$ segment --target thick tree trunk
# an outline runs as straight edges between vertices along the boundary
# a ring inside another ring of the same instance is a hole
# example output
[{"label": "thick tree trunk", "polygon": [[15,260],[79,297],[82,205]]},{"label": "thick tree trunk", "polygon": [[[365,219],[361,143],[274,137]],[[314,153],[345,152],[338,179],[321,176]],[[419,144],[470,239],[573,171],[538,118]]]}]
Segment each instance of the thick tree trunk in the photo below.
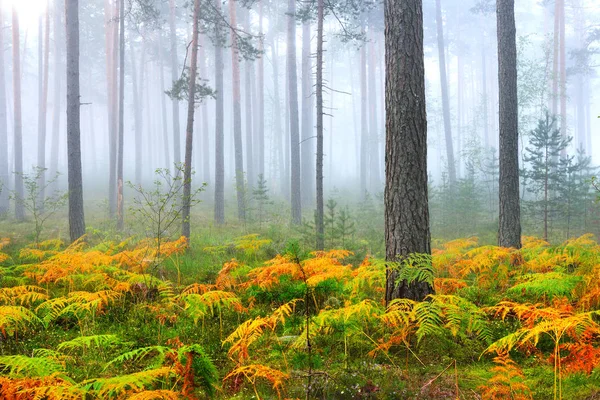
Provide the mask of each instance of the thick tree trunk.
[{"label": "thick tree trunk", "polygon": [[229,0],[229,9],[231,30],[232,56],[232,87],[233,99],[234,139],[235,167],[236,187],[238,211],[238,217],[240,221],[245,221],[246,217],[246,203],[245,194],[244,169],[242,139],[242,126],[240,94],[240,76],[239,55],[236,32],[233,32],[237,25],[236,18],[236,6],[234,0]]},{"label": "thick tree trunk", "polygon": [[39,26],[38,75],[39,79],[38,132],[38,142],[37,167],[45,169],[41,172],[38,186],[40,191],[38,201],[43,210],[45,196],[46,176],[46,132],[47,124],[46,120],[47,112],[49,56],[49,10],[45,10],[45,30],[43,34],[42,29],[42,17],[40,17]]},{"label": "thick tree trunk", "polygon": [[117,153],[117,229],[122,231],[124,223],[123,172],[124,119],[124,112],[125,62],[125,34],[124,29],[125,13],[124,0],[120,0],[119,25],[120,42],[119,47],[119,101],[118,130]]},{"label": "thick tree trunk", "polygon": [[198,39],[199,31],[198,31],[200,7],[200,0],[194,0],[193,23],[193,27],[191,47],[191,56],[189,78],[187,120],[184,169],[183,195],[182,208],[182,235],[189,240],[190,234],[191,189],[192,183],[192,163],[193,141],[194,112],[195,108],[196,81],[198,52]]},{"label": "thick tree trunk", "polygon": [[10,180],[9,169],[8,146],[7,109],[5,80],[4,39],[4,20],[3,9],[0,5],[0,218],[4,216],[9,210],[9,198]]},{"label": "thick tree trunk", "polygon": [[66,14],[65,22],[66,26],[67,72],[67,136],[68,170],[69,212],[69,228],[71,241],[75,241],[85,234],[82,173],[80,131],[80,100],[79,77],[79,9],[78,0],[66,0],[65,6]]},{"label": "thick tree trunk", "polygon": [[18,221],[24,220],[25,214],[24,206],[22,202],[24,194],[23,177],[23,161],[22,138],[21,98],[21,76],[20,53],[20,42],[19,21],[15,5],[13,5],[12,14],[13,55],[13,74],[14,126],[14,161],[15,183],[15,194],[21,201],[15,201],[15,216]]},{"label": "thick tree trunk", "polygon": [[317,10],[317,24],[316,83],[316,103],[317,133],[316,181],[316,192],[317,196],[316,201],[317,206],[316,215],[316,250],[323,250],[324,246],[324,204],[323,181],[323,87],[323,39],[324,7],[324,0],[318,0]]},{"label": "thick tree trunk", "polygon": [[[216,39],[214,48],[215,52],[215,88],[216,92],[215,115],[215,187],[214,210],[214,217],[216,225],[221,225],[225,223],[224,208],[224,161],[224,102],[223,79],[223,72],[224,68],[222,43],[223,35],[221,28],[217,25],[215,29],[215,35]],[[220,14],[221,8],[221,0],[215,0],[215,7]]]},{"label": "thick tree trunk", "polygon": [[451,123],[447,76],[446,69],[445,49],[444,46],[445,44],[443,32],[443,25],[441,5],[441,0],[436,0],[436,13],[437,39],[439,59],[440,82],[441,86],[443,111],[444,127],[448,168],[448,174],[450,185],[454,184],[456,180],[456,167],[455,165]]},{"label": "thick tree trunk", "polygon": [[[175,22],[175,0],[170,0],[170,17],[169,17],[171,56],[171,71],[172,81],[174,82],[178,80],[179,69],[177,51],[177,38]],[[179,103],[177,99],[172,99],[173,131],[174,161],[178,165],[181,161],[180,136],[179,105]]]},{"label": "thick tree trunk", "polygon": [[516,30],[514,12],[514,0],[497,0],[498,57],[499,71],[499,116],[500,136],[499,159],[499,229],[498,240],[499,246],[521,248],[520,202],[519,193],[519,165],[518,142],[518,119]]},{"label": "thick tree trunk", "polygon": [[[425,93],[425,79],[423,45],[423,25],[422,0],[388,0],[385,5],[386,115],[386,165],[385,218],[386,256],[387,261],[400,262],[412,254],[431,254],[429,222],[427,172],[427,127]],[[415,300],[422,300],[434,291],[427,282],[396,282],[397,272],[388,268],[386,275],[386,303],[395,298],[409,298]]]},{"label": "thick tree trunk", "polygon": [[310,21],[305,21],[302,26],[302,67],[301,71],[302,79],[302,86],[301,90],[302,104],[301,158],[302,172],[301,170],[302,192],[302,204],[306,206],[313,204],[314,170],[314,149],[313,126],[313,108],[312,93],[313,89],[312,80],[312,74],[310,36]]},{"label": "thick tree trunk", "polygon": [[290,123],[290,142],[291,202],[292,224],[296,225],[300,224],[302,219],[301,204],[301,177],[300,154],[300,142],[299,121],[298,96],[296,53],[296,0],[288,0],[287,44],[287,63],[289,91]]},{"label": "thick tree trunk", "polygon": [[360,170],[360,196],[365,196],[367,190],[368,168],[368,128],[367,105],[368,96],[367,89],[367,65],[366,44],[363,44],[360,50],[360,78],[361,120]]}]

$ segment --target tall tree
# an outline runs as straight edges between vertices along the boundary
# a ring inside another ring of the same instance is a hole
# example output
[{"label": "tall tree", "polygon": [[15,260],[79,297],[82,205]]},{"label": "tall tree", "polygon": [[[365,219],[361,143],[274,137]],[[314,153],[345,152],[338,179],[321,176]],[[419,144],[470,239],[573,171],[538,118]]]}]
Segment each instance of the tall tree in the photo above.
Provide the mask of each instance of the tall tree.
[{"label": "tall tree", "polygon": [[[222,44],[224,39],[221,24],[215,24],[215,42],[214,46],[215,56],[215,85],[216,93],[215,116],[215,186],[214,215],[215,223],[219,225],[224,224],[225,220],[224,211],[224,151],[224,113],[223,70],[224,68]],[[221,11],[221,0],[215,0],[215,7],[220,14]]]},{"label": "tall tree", "polygon": [[514,0],[496,0],[497,14],[499,100],[499,221],[498,242],[500,246],[517,248],[521,247],[520,203],[519,192],[519,163],[518,140],[518,111],[516,29],[514,13]]},{"label": "tall tree", "polygon": [[38,63],[39,90],[38,95],[39,99],[38,110],[38,155],[37,166],[44,169],[40,174],[40,179],[37,186],[40,188],[39,199],[39,204],[43,207],[45,196],[45,192],[46,144],[46,129],[47,125],[46,121],[47,109],[48,87],[49,41],[49,9],[47,8],[45,12],[45,30],[42,32],[42,17],[40,16],[39,24]]},{"label": "tall tree", "polygon": [[362,47],[367,47],[368,55],[368,88],[369,98],[368,96],[369,110],[369,181],[370,191],[374,193],[380,191],[380,165],[379,148],[377,104],[376,71],[376,61],[375,48],[374,44],[376,40],[374,30],[373,18],[371,15],[368,33],[369,42]]},{"label": "tall tree", "polygon": [[302,106],[301,159],[302,203],[307,206],[313,203],[314,152],[313,137],[313,100],[312,93],[313,89],[312,80],[312,67],[311,63],[312,55],[311,53],[310,20],[305,20],[302,25],[302,61],[301,65],[302,85],[301,90]]},{"label": "tall tree", "polygon": [[[253,61],[248,59],[244,60],[245,86],[244,90],[245,98],[245,112],[246,152],[246,164],[247,182],[248,186],[247,191],[251,194],[255,176],[254,177],[253,138],[253,108],[251,87],[255,78],[253,68]],[[250,33],[250,10],[243,11],[244,28],[247,33]]]},{"label": "tall tree", "polygon": [[238,219],[243,222],[246,218],[246,207],[243,159],[242,136],[242,129],[240,89],[240,65],[237,33],[235,30],[237,26],[236,19],[236,6],[234,0],[229,0],[229,9],[231,30],[232,62],[232,80],[234,137],[235,167],[236,187],[238,210]]},{"label": "tall tree", "polygon": [[117,149],[118,123],[117,62],[118,38],[118,26],[117,22],[119,9],[117,1],[106,0],[105,3],[106,66],[107,82],[107,97],[109,147],[109,188],[108,192],[109,214],[111,218],[114,217],[117,210]]},{"label": "tall tree", "polygon": [[[385,217],[386,260],[396,262],[401,262],[414,253],[423,254],[431,254],[428,201],[427,168],[427,123],[426,114],[422,0],[388,0],[384,7],[385,36],[386,86],[386,164]],[[434,291],[431,285],[423,281],[406,281],[396,282],[397,272],[388,266],[386,288],[386,302],[396,298],[409,298],[415,300],[422,300]]]},{"label": "tall tree", "polygon": [[[178,80],[178,69],[177,42],[177,35],[175,21],[175,13],[176,9],[175,0],[170,0],[170,13],[169,18],[171,54],[171,71],[172,81],[174,82]],[[173,131],[174,161],[177,164],[181,162],[180,135],[179,107],[179,103],[177,99],[172,97]]]},{"label": "tall tree", "polygon": [[50,151],[50,161],[49,176],[55,176],[58,171],[59,146],[61,110],[61,81],[63,77],[62,64],[62,46],[64,42],[61,35],[63,28],[61,21],[61,17],[64,7],[64,0],[55,0],[53,12],[53,25],[54,47],[53,62],[54,66],[53,93],[52,140]]},{"label": "tall tree", "polygon": [[259,0],[258,6],[259,8],[259,50],[261,54],[258,60],[258,98],[257,104],[258,112],[256,118],[258,119],[257,128],[257,135],[258,141],[257,145],[258,149],[257,174],[264,176],[265,160],[265,141],[264,132],[265,128],[264,111],[264,45],[263,22],[263,1]]},{"label": "tall tree", "polygon": [[443,30],[443,24],[441,4],[441,0],[436,0],[436,14],[437,36],[437,40],[439,59],[440,82],[441,86],[443,111],[444,127],[448,168],[448,175],[451,186],[456,182],[456,167],[455,165],[451,123],[447,76],[446,68],[445,45]]},{"label": "tall tree", "polygon": [[117,229],[122,231],[124,222],[124,209],[123,186],[123,170],[124,120],[124,116],[125,60],[125,0],[120,0],[119,23],[119,103],[118,108],[119,112],[118,119],[117,163]]},{"label": "tall tree", "polygon": [[[162,123],[165,160],[165,167],[170,168],[171,164],[170,160],[169,141],[166,104],[164,71],[164,56],[162,42],[163,32],[161,28],[158,33],[159,61],[159,70],[161,109]],[[139,176],[141,182],[141,163],[139,163],[140,167]],[[136,129],[136,144],[138,140],[138,133]],[[138,178],[138,172],[136,167],[136,181]],[[132,76],[136,72],[132,70]],[[139,135],[141,141],[141,131]],[[139,106],[135,108],[139,110]],[[141,115],[137,118],[141,119]],[[137,184],[142,183],[138,181]]]},{"label": "tall tree", "polygon": [[200,6],[200,0],[194,0],[193,22],[193,26],[191,48],[191,55],[189,77],[188,102],[186,135],[185,150],[184,173],[182,210],[182,235],[188,239],[190,236],[190,217],[191,205],[192,165],[194,112],[195,108],[198,49],[198,45]]},{"label": "tall tree", "polygon": [[[366,44],[362,44],[360,51],[360,89],[361,109],[360,113],[361,117],[361,129],[360,152],[360,186],[361,196],[365,195],[367,190],[368,170],[368,128],[367,105],[368,98],[367,87],[367,63]],[[364,32],[364,24],[363,26],[363,34]]]},{"label": "tall tree", "polygon": [[301,223],[302,216],[301,209],[301,181],[300,148],[299,116],[298,97],[297,76],[296,53],[296,0],[288,0],[287,43],[287,67],[289,106],[289,122],[290,134],[289,138],[290,142],[291,198],[292,224],[296,225]]},{"label": "tall tree", "polygon": [[83,190],[80,133],[80,97],[79,74],[79,7],[78,0],[65,0],[65,11],[67,62],[67,130],[68,176],[69,210],[69,228],[71,241],[75,241],[85,234],[84,210],[83,205]]},{"label": "tall tree", "polygon": [[317,39],[316,62],[316,95],[317,139],[316,179],[316,201],[317,205],[316,216],[316,249],[321,251],[324,247],[324,204],[323,181],[323,150],[324,142],[323,133],[323,43],[324,39],[323,35],[324,13],[324,0],[318,0],[317,7]]},{"label": "tall tree", "polygon": [[[14,120],[14,140],[13,144],[14,158],[15,186],[15,194],[19,199],[23,199],[24,192],[23,179],[23,161],[22,138],[21,96],[21,70],[20,47],[20,39],[19,20],[16,7],[13,3],[12,14],[13,57],[13,80]],[[15,201],[15,216],[18,221],[22,221],[25,216],[24,206],[22,201]]]},{"label": "tall tree", "polygon": [[4,24],[3,5],[0,1],[0,218],[9,211],[9,170],[8,147],[7,113],[6,94],[5,79],[4,48]]}]

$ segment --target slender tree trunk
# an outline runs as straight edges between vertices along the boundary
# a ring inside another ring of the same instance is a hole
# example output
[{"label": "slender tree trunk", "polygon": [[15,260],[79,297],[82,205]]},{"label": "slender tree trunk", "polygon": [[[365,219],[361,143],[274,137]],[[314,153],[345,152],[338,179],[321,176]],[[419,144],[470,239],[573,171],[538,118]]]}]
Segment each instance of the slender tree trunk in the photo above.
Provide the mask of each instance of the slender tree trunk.
[{"label": "slender tree trunk", "polygon": [[370,136],[369,145],[369,168],[370,174],[369,185],[371,193],[377,193],[380,189],[380,178],[379,171],[380,167],[379,150],[379,140],[377,118],[377,96],[376,73],[376,59],[374,43],[376,39],[373,30],[374,29],[371,25],[369,28],[369,35],[370,39],[367,45],[368,57],[368,78],[369,106],[369,132]]},{"label": "slender tree trunk", "polygon": [[238,210],[238,217],[240,221],[245,221],[246,217],[246,207],[244,175],[244,169],[242,139],[242,126],[240,94],[240,73],[238,45],[236,32],[233,30],[237,27],[236,18],[236,6],[234,0],[229,0],[229,9],[231,30],[232,56],[232,86],[233,98],[234,138],[235,166],[236,187]]},{"label": "slender tree trunk", "polygon": [[191,47],[191,56],[189,78],[188,100],[187,119],[185,150],[184,176],[182,210],[182,236],[189,240],[190,236],[190,222],[191,200],[192,170],[193,133],[195,102],[198,49],[198,41],[199,29],[198,31],[200,8],[200,0],[194,0],[193,23],[193,27]]},{"label": "slender tree trunk", "polygon": [[65,6],[66,12],[66,17],[65,21],[66,27],[67,69],[67,136],[69,207],[69,228],[71,241],[75,241],[85,234],[84,210],[83,205],[83,191],[80,136],[80,100],[79,77],[79,9],[78,0],[66,0]]},{"label": "slender tree trunk", "polygon": [[[177,38],[175,22],[175,0],[170,0],[170,15],[169,19],[170,33],[171,57],[171,71],[172,81],[174,82],[178,80],[179,69],[177,51]],[[172,99],[173,129],[174,162],[178,165],[181,161],[180,136],[179,105],[179,103],[177,99]]]},{"label": "slender tree trunk", "polygon": [[49,9],[45,10],[45,33],[42,32],[42,18],[40,15],[39,26],[39,40],[38,63],[39,90],[38,129],[38,167],[44,169],[40,174],[40,178],[38,183],[39,193],[39,197],[38,201],[42,210],[44,206],[46,179],[46,129],[47,125],[46,121],[47,109],[48,87],[49,41]]},{"label": "slender tree trunk", "polygon": [[[560,19],[559,23],[560,27],[560,86],[560,111],[561,115],[560,122],[560,128],[563,139],[567,139],[568,132],[567,131],[567,98],[566,75],[566,66],[565,31],[565,7],[564,0],[558,0],[560,3]],[[566,158],[566,148],[561,153],[562,158]]]},{"label": "slender tree trunk", "polygon": [[[53,14],[54,50],[54,55],[53,53],[54,63],[53,104],[52,129],[52,139],[50,155],[50,163],[49,176],[56,176],[58,169],[60,128],[61,110],[61,79],[62,75],[61,46],[63,42],[61,34],[62,30],[61,17],[64,7],[64,0],[55,0]],[[52,192],[57,189],[55,183],[49,188]]]},{"label": "slender tree trunk", "polygon": [[487,77],[487,68],[484,35],[482,35],[482,46],[481,50],[482,64],[482,79],[481,86],[482,84],[483,106],[483,119],[484,141],[484,145],[486,149],[490,149],[492,145],[490,138],[489,127],[488,104]]},{"label": "slender tree trunk", "polygon": [[[138,75],[136,64],[136,57],[132,42],[130,42],[131,68],[133,98],[135,133],[135,179],[136,185],[140,185],[142,180],[142,128],[143,120],[141,106],[142,98],[138,81]],[[163,88],[161,97],[164,104],[164,85]],[[163,82],[161,78],[161,85]],[[165,124],[166,122],[166,115],[165,117]]]},{"label": "slender tree trunk", "polygon": [[[431,254],[429,222],[427,172],[427,127],[425,93],[425,78],[423,44],[423,23],[422,0],[389,0],[385,3],[384,14],[385,28],[386,90],[386,163],[385,215],[386,260],[396,262],[401,262],[412,254]],[[420,301],[433,292],[433,288],[426,282],[417,281],[410,283],[403,281],[396,285],[397,272],[389,268],[386,272],[386,303],[395,298],[408,298]]]},{"label": "slender tree trunk", "polygon": [[257,170],[258,174],[264,176],[265,172],[265,139],[264,100],[264,50],[263,17],[263,1],[259,0],[258,4],[259,12],[259,50],[261,51],[261,55],[258,60],[258,99],[257,103],[258,111],[257,120],[258,118],[257,128],[258,130],[257,135],[258,141],[257,145],[258,149],[258,160],[257,164],[258,168]]},{"label": "slender tree trunk", "polygon": [[[274,128],[272,131],[275,143],[274,143],[277,169],[279,173],[281,193],[285,194],[286,183],[288,182],[285,172],[285,164],[284,155],[282,150],[283,146],[282,139],[282,132],[283,132],[280,112],[274,112]],[[275,36],[273,33],[271,44],[271,54],[273,74],[273,90],[274,94],[273,99],[273,110],[281,110],[281,105],[279,83],[279,79],[278,56],[276,46]]]},{"label": "slender tree trunk", "polygon": [[442,98],[444,125],[448,170],[449,182],[452,187],[456,180],[456,167],[455,165],[451,123],[447,76],[446,69],[446,62],[445,55],[442,13],[441,6],[441,0],[436,0],[436,13],[437,39],[439,59],[440,81],[442,93]]},{"label": "slender tree trunk", "polygon": [[361,108],[361,140],[360,163],[360,195],[364,197],[367,191],[368,167],[368,130],[367,103],[368,99],[367,86],[367,65],[366,44],[363,44],[360,50],[360,82],[361,90],[360,88]]},{"label": "slender tree trunk", "polygon": [[125,52],[125,34],[124,29],[125,13],[124,0],[120,0],[119,25],[120,40],[119,49],[119,111],[117,152],[117,229],[122,231],[124,223],[124,209],[123,186],[123,161],[124,151],[123,147],[124,143],[124,106]]},{"label": "slender tree trunk", "polygon": [[288,0],[287,44],[287,63],[289,91],[290,123],[290,137],[291,199],[292,223],[294,225],[300,224],[302,219],[301,204],[301,181],[300,148],[299,116],[298,103],[297,69],[296,60],[296,0]]},{"label": "slender tree trunk", "polygon": [[4,37],[4,20],[3,5],[0,3],[0,218],[4,216],[9,210],[9,193],[10,185],[8,143],[7,110],[7,106],[5,80]]},{"label": "slender tree trunk", "polygon": [[[215,115],[215,189],[214,212],[214,217],[216,225],[221,225],[225,223],[224,208],[224,203],[225,199],[224,192],[224,117],[224,105],[223,72],[224,68],[222,42],[223,40],[223,32],[218,24],[215,28],[215,88],[216,92]],[[221,0],[215,0],[215,8],[221,13]]]},{"label": "slender tree trunk", "polygon": [[[208,115],[208,111],[206,102],[203,102],[200,107],[201,115],[201,120],[202,130],[201,134],[202,140],[202,158],[201,162],[203,175],[203,183],[210,183],[210,143],[209,136]],[[204,37],[202,34],[199,38],[200,45],[199,52],[200,66],[199,64],[200,77],[204,79],[208,78],[206,63],[207,59],[205,51],[205,42]]]},{"label": "slender tree trunk", "polygon": [[500,174],[499,179],[499,229],[498,240],[499,246],[506,247],[521,248],[521,240],[519,181],[518,126],[517,72],[516,30],[514,12],[514,0],[497,0],[498,57],[499,71],[499,102],[500,106],[499,115],[500,136],[499,159]]},{"label": "slender tree trunk", "polygon": [[[20,54],[20,40],[19,21],[15,5],[13,5],[12,12],[13,57],[13,89],[14,111],[14,160],[15,182],[15,193],[18,198],[22,200],[24,195],[23,176],[23,161],[22,138],[21,98],[21,77]],[[25,212],[22,201],[18,201],[15,201],[15,216],[18,221],[24,220]]]},{"label": "slender tree trunk", "polygon": [[555,0],[554,19],[553,60],[552,87],[552,114],[556,116],[558,113],[559,85],[559,77],[560,73],[559,68],[559,54],[560,46],[559,42],[560,38],[560,16],[561,4],[562,0]]},{"label": "slender tree trunk", "polygon": [[316,192],[317,196],[316,201],[317,206],[316,215],[316,250],[323,250],[324,246],[324,204],[323,181],[323,81],[323,45],[324,37],[323,33],[324,13],[324,0],[318,0],[317,10],[317,28],[316,79],[316,98],[317,138],[316,180]]},{"label": "slender tree trunk", "polygon": [[[168,127],[167,117],[166,98],[165,90],[164,67],[164,56],[162,43],[163,33],[162,28],[158,34],[159,58],[159,70],[161,108],[163,139],[165,163],[166,168],[171,168]],[[136,144],[137,142],[137,129],[136,131]],[[131,72],[135,75],[135,70]],[[140,172],[140,180],[141,178],[141,170]],[[137,170],[136,172],[136,178],[137,176]]]},{"label": "slender tree trunk", "polygon": [[313,110],[312,93],[313,89],[312,84],[312,74],[310,36],[310,21],[305,21],[302,26],[302,89],[301,87],[302,107],[301,158],[302,203],[306,206],[312,205],[313,199],[313,190],[314,184],[313,177],[315,172],[313,168],[314,162],[314,157],[313,132],[313,120],[312,122]]},{"label": "slender tree trunk", "polygon": [[[255,176],[254,174],[253,141],[253,114],[252,95],[251,88],[252,82],[255,78],[253,73],[252,66],[253,61],[249,60],[245,60],[244,64],[245,82],[244,95],[245,93],[245,118],[246,148],[246,164],[247,192],[251,194]],[[250,33],[250,13],[248,9],[243,13],[244,25],[246,32]]]},{"label": "slender tree trunk", "polygon": [[109,139],[109,212],[112,219],[117,212],[117,172],[118,130],[118,95],[117,91],[118,87],[117,68],[118,32],[118,26],[117,21],[118,17],[119,3],[115,0],[110,6],[111,18],[109,22],[110,35],[109,39],[110,43],[110,82],[108,108],[109,106],[109,124],[110,122]]}]

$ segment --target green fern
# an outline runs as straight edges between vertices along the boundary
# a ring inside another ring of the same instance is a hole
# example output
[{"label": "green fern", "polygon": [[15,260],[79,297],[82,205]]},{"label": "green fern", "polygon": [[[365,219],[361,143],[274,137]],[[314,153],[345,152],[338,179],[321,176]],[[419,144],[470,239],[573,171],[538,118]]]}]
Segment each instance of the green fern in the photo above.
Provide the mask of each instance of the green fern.
[{"label": "green fern", "polygon": [[210,397],[214,396],[219,378],[217,370],[211,359],[207,356],[202,346],[195,344],[184,346],[177,351],[180,363],[184,365],[187,363],[187,358],[189,355],[193,355],[192,366],[194,373],[194,377],[200,379],[200,385]]},{"label": "green fern", "polygon": [[105,378],[98,378],[85,381],[79,385],[85,391],[101,399],[114,398],[127,398],[128,394],[138,392],[150,387],[153,387],[167,380],[175,373],[170,367],[163,367],[155,369],[148,370],[120,376]]},{"label": "green fern", "polygon": [[[105,369],[112,365],[120,365],[127,362],[132,362],[137,363],[149,357],[149,361],[150,368],[156,368],[162,365],[168,352],[173,351],[170,347],[158,346],[151,346],[139,348],[124,353],[113,359],[105,366]],[[148,357],[152,354],[154,356]]]},{"label": "green fern", "polygon": [[21,355],[12,355],[8,356],[0,356],[0,372],[12,378],[39,378],[49,376],[58,372],[64,372],[65,368],[64,365],[55,359],[48,357],[29,357]]},{"label": "green fern", "polygon": [[584,279],[580,276],[570,275],[558,272],[553,272],[549,273],[539,273],[523,275],[519,280],[522,282],[515,285],[507,290],[507,294],[513,297],[520,295],[536,300],[543,298],[550,300],[554,298],[559,298],[566,297],[570,299],[576,286]]},{"label": "green fern", "polygon": [[126,344],[117,335],[109,334],[107,335],[101,335],[81,336],[71,340],[60,343],[57,347],[57,351],[65,352],[82,349],[88,349],[94,347],[104,349],[120,346]]}]

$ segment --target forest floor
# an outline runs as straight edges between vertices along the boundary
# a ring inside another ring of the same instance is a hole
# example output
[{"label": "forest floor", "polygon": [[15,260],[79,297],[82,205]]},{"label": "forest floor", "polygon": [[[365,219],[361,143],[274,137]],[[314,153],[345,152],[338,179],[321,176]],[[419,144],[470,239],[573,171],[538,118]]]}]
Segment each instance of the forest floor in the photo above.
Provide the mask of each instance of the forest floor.
[{"label": "forest floor", "polygon": [[[144,239],[132,231],[122,236],[105,227],[89,228],[85,240],[69,245],[57,238],[33,243],[29,224],[0,223],[0,396],[4,399],[97,399],[290,398],[335,399],[600,399],[600,318],[600,245],[589,235],[555,245],[528,236],[519,251],[480,245],[475,237],[437,244],[430,263],[422,256],[400,266],[404,277],[430,280],[437,292],[425,302],[397,301],[384,305],[385,264],[376,257],[368,239],[355,239],[345,248],[313,253],[304,240],[287,240],[295,234],[276,224],[265,225],[260,234],[245,234],[242,226],[196,228],[189,244],[180,239],[158,243],[153,239]],[[44,237],[58,237],[65,231],[48,229]]]}]

